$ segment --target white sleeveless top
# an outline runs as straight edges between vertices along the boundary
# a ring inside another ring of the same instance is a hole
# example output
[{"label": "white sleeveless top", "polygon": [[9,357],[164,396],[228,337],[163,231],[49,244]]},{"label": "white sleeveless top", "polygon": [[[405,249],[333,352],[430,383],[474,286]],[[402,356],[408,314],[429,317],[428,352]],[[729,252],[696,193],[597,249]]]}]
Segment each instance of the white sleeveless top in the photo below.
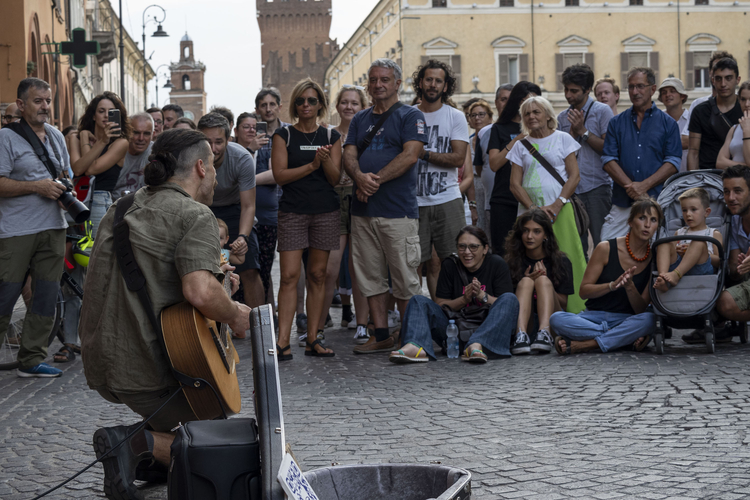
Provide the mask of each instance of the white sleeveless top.
[{"label": "white sleeveless top", "polygon": [[736,162],[745,164],[746,162],[744,158],[743,151],[743,133],[741,125],[736,125],[734,133],[730,142],[729,148],[729,152],[732,160]]},{"label": "white sleeveless top", "polygon": [[[703,230],[690,231],[689,226],[685,226],[680,228],[676,231],[676,235],[686,235],[686,234],[698,236],[706,236],[713,237],[714,229],[709,227]],[[706,242],[709,255],[713,254],[713,244],[709,242]],[[681,240],[678,244],[689,244],[692,240]]]}]

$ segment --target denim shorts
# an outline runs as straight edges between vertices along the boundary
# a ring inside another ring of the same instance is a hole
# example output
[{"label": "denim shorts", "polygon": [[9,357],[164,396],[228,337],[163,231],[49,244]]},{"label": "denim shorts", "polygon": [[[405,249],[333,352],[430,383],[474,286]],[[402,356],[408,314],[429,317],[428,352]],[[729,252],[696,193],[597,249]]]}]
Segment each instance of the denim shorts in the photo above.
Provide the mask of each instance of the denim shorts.
[{"label": "denim shorts", "polygon": [[[711,260],[710,255],[706,262],[702,264],[697,264],[690,269],[689,271],[685,273],[685,276],[692,276],[711,275],[716,273],[712,264],[711,265]],[[670,272],[674,271],[682,261],[682,256],[677,255],[677,260],[670,266],[669,271]]]}]

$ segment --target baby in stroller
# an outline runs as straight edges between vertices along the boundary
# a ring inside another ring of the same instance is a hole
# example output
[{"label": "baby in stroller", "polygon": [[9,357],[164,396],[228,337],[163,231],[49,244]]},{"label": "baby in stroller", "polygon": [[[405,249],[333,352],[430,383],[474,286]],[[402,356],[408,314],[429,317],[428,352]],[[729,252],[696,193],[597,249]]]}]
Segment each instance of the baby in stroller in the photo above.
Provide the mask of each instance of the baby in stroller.
[{"label": "baby in stroller", "polygon": [[[664,292],[677,285],[684,275],[713,275],[720,264],[720,258],[714,245],[710,242],[690,240],[682,240],[666,244],[664,250],[659,251],[657,255],[657,269],[659,274],[653,285],[655,289]],[[686,226],[679,228],[674,234],[678,236],[683,235],[710,236],[722,243],[722,237],[720,232],[707,227],[706,219],[711,212],[709,194],[704,188],[696,187],[687,190],[678,197]]]}]

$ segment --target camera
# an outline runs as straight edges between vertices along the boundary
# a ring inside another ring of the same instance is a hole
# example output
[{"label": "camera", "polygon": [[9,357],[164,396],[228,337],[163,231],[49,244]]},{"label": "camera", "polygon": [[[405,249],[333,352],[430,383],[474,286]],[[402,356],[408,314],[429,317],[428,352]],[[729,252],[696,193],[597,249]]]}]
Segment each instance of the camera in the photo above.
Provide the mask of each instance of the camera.
[{"label": "camera", "polygon": [[59,197],[58,199],[76,224],[81,224],[90,218],[90,210],[72,194],[73,186],[70,180],[66,179],[57,179],[54,181],[63,186],[65,190]]}]

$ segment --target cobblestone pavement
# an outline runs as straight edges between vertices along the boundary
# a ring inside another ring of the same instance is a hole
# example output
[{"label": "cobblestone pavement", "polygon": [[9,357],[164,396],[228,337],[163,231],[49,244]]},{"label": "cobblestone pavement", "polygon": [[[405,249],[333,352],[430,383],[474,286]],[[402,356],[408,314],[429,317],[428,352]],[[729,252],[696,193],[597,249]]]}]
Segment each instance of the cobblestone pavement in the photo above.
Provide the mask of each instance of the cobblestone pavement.
[{"label": "cobblestone pavement", "polygon": [[[393,462],[426,463],[437,461],[471,470],[474,499],[642,498],[729,499],[750,497],[750,449],[746,423],[750,397],[750,346],[737,342],[718,345],[716,355],[706,354],[704,346],[688,346],[673,338],[664,357],[651,352],[519,357],[476,366],[445,358],[419,366],[390,365],[385,354],[357,356],[352,353],[352,330],[330,329],[326,339],[338,354],[330,360],[304,357],[302,348],[293,345],[294,360],[280,365],[287,438],[304,470],[337,464]],[[28,499],[69,476],[94,459],[90,438],[98,427],[137,421],[125,407],[110,405],[87,388],[78,358],[60,379],[20,379],[12,372],[0,372],[0,500]],[[47,498],[102,498],[102,470],[99,464]],[[239,373],[243,390],[243,416],[252,416],[252,386],[249,342],[237,343],[243,361]],[[166,499],[164,486],[143,487],[146,499]],[[340,317],[340,309],[333,309],[335,323]]]}]

